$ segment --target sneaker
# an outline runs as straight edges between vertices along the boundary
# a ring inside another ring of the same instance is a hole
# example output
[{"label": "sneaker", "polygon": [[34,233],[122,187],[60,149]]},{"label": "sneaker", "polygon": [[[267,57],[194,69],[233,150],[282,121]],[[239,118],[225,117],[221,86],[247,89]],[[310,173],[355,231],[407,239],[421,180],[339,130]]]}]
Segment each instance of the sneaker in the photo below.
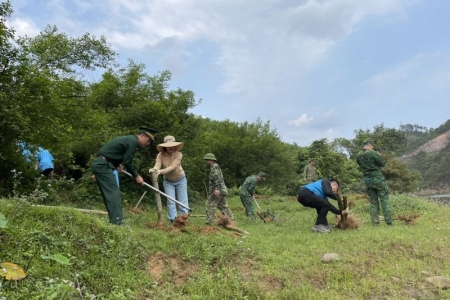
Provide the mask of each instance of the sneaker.
[{"label": "sneaker", "polygon": [[315,225],[312,227],[312,231],[313,231],[317,232],[320,225]]},{"label": "sneaker", "polygon": [[329,233],[330,231],[330,230],[327,226],[323,225],[316,225],[318,226],[317,231],[317,232],[324,233]]}]

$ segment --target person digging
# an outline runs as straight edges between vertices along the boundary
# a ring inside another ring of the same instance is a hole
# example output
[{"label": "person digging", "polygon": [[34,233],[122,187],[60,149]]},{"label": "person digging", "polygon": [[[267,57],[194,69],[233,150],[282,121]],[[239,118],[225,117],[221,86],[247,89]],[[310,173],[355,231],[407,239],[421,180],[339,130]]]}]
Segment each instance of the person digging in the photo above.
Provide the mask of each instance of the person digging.
[{"label": "person digging", "polygon": [[254,194],[257,183],[260,182],[265,181],[266,174],[264,172],[260,172],[256,175],[254,175],[248,176],[242,185],[240,189],[240,198],[243,205],[245,209],[245,213],[248,218],[252,218],[253,219],[255,218],[255,214],[253,205],[253,201],[255,198]]},{"label": "person digging", "polygon": [[217,160],[214,154],[208,152],[203,158],[210,169],[209,178],[209,182],[208,197],[206,201],[206,218],[205,225],[212,225],[215,216],[215,212],[217,208],[223,213],[221,214],[228,216],[232,220],[234,220],[234,217],[228,205],[227,200],[228,191],[224,181],[223,175],[221,169],[217,163]]},{"label": "person digging", "polygon": [[330,226],[328,225],[327,216],[328,212],[330,211],[336,215],[341,215],[348,214],[349,209],[340,210],[335,207],[328,201],[328,197],[338,201],[339,182],[335,179],[331,179],[329,180],[325,178],[302,186],[298,194],[298,202],[304,206],[307,207],[315,208],[317,212],[317,217],[316,222],[312,229],[314,232],[326,233],[330,232]]},{"label": "person digging", "polygon": [[144,180],[135,169],[133,163],[133,159],[138,147],[148,147],[154,139],[154,135],[158,132],[157,130],[143,127],[139,127],[139,131],[137,135],[130,135],[118,137],[107,143],[101,147],[92,163],[92,170],[95,176],[96,181],[107,209],[110,223],[120,225],[123,223],[123,217],[121,197],[118,183],[112,170],[116,170],[122,172],[121,163],[135,180],[137,184],[144,185]]}]

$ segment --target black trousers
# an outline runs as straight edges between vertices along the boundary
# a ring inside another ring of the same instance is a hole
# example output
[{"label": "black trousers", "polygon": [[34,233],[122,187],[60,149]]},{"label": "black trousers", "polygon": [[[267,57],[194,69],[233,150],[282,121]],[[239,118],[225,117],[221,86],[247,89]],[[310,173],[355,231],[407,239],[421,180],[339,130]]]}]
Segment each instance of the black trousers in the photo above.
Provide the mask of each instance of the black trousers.
[{"label": "black trousers", "polygon": [[304,206],[307,207],[315,208],[317,212],[317,216],[316,225],[328,225],[327,216],[329,211],[337,215],[341,215],[341,211],[332,205],[328,200],[321,198],[317,196],[312,192],[307,189],[300,189],[298,196],[298,202]]}]

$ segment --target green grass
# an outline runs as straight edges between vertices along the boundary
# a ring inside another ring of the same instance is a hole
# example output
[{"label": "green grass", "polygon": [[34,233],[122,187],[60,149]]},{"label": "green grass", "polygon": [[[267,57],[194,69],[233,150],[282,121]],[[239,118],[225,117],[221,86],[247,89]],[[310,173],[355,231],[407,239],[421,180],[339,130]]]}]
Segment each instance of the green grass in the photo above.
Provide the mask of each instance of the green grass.
[{"label": "green grass", "polygon": [[[120,227],[108,224],[105,216],[83,214],[70,208],[60,209],[33,207],[23,202],[10,199],[0,200],[0,212],[4,214],[8,222],[8,229],[0,229],[0,262],[14,262],[26,270],[28,276],[20,281],[1,281],[0,299],[110,299],[450,299],[450,291],[437,289],[424,280],[429,276],[438,275],[450,277],[449,234],[450,230],[449,207],[426,202],[420,198],[402,195],[391,198],[395,216],[403,218],[414,215],[420,216],[407,222],[396,220],[391,228],[382,223],[376,228],[370,227],[367,202],[360,196],[351,194],[350,199],[356,204],[351,213],[359,219],[360,227],[355,230],[334,230],[328,234],[321,234],[310,231],[315,219],[315,210],[304,208],[293,198],[276,196],[258,200],[262,210],[270,209],[277,215],[278,223],[264,223],[260,220],[247,220],[238,196],[230,198],[229,203],[237,219],[235,225],[251,233],[243,236],[224,229],[205,230],[203,217],[191,217],[186,228],[178,230],[167,225],[162,228],[154,228],[157,216],[155,210],[145,203],[146,211],[132,215],[125,209],[126,225]],[[56,261],[42,259],[41,255],[48,255],[61,254],[69,258],[72,265],[65,265]],[[320,262],[324,253],[336,253],[340,255],[340,261],[329,263]],[[192,206],[195,215],[205,214],[203,204]],[[334,223],[334,215],[329,214],[329,222]]]}]

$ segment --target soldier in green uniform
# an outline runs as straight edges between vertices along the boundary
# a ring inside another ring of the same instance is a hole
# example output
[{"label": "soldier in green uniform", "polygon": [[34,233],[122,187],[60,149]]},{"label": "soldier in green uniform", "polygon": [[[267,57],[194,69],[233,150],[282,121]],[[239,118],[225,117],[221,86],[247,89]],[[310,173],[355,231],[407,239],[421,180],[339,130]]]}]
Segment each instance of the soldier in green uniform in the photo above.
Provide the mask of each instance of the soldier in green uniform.
[{"label": "soldier in green uniform", "polygon": [[206,201],[206,225],[211,225],[213,224],[216,208],[217,208],[225,215],[229,216],[234,221],[234,217],[227,203],[227,199],[228,191],[224,181],[223,175],[221,170],[219,166],[216,162],[217,161],[214,154],[208,152],[203,158],[206,162],[206,163],[210,168],[209,181],[208,198]]},{"label": "soldier in green uniform", "polygon": [[318,175],[317,170],[315,166],[316,162],[315,159],[311,159],[309,164],[305,166],[303,174],[303,178],[306,183],[309,183],[314,182],[318,180]]},{"label": "soldier in green uniform", "polygon": [[245,213],[247,217],[253,218],[255,217],[253,205],[252,201],[254,198],[254,193],[256,185],[258,182],[265,181],[266,174],[264,172],[260,172],[256,175],[254,175],[248,176],[242,185],[240,189],[240,198],[244,207],[245,207]]},{"label": "soldier in green uniform", "polygon": [[154,135],[158,132],[156,130],[144,127],[140,127],[137,135],[129,135],[119,137],[109,142],[99,149],[97,156],[92,162],[92,169],[105,204],[108,214],[110,223],[118,225],[122,224],[123,220],[123,216],[119,186],[114,174],[112,170],[122,171],[122,163],[127,171],[132,174],[137,184],[144,184],[143,178],[136,171],[132,162],[138,146],[143,147],[149,146],[154,139]]},{"label": "soldier in green uniform", "polygon": [[374,146],[372,141],[368,140],[364,142],[363,150],[358,153],[356,157],[356,160],[363,173],[363,175],[367,193],[370,199],[370,210],[371,224],[376,227],[379,223],[379,207],[381,203],[385,221],[390,227],[392,224],[392,209],[389,200],[387,183],[380,169],[385,165],[385,161],[381,156],[379,152],[374,150]]}]

